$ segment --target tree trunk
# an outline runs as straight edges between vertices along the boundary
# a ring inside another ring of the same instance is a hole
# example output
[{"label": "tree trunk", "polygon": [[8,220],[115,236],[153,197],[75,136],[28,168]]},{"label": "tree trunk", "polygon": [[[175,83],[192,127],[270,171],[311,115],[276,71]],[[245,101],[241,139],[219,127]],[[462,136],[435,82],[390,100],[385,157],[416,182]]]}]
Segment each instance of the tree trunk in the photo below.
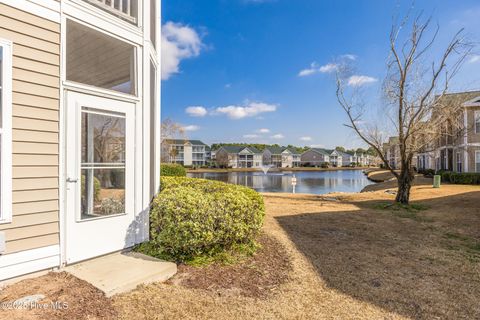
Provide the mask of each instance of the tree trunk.
[{"label": "tree trunk", "polygon": [[414,176],[413,172],[409,169],[402,169],[402,170],[398,178],[398,188],[396,198],[396,202],[407,205],[409,204],[410,193],[412,182],[414,178]]}]

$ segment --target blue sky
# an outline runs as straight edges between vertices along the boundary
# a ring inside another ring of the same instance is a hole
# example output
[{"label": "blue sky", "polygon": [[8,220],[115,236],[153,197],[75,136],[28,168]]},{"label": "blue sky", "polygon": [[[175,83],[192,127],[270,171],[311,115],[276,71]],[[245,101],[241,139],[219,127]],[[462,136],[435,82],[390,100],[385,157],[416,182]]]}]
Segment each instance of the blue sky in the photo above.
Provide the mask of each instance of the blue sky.
[{"label": "blue sky", "polygon": [[[389,34],[393,15],[407,11],[413,1],[365,0],[361,1],[333,0],[162,0],[163,41],[162,94],[162,117],[171,119],[185,126],[189,138],[202,140],[207,143],[222,142],[244,142],[271,143],[333,147],[339,145],[353,147],[364,146],[349,129],[343,126],[346,116],[336,102],[334,81],[328,65],[339,56],[353,60],[356,66],[356,83],[360,84],[368,96],[369,107],[373,109],[378,107],[388,51]],[[440,33],[434,51],[446,45],[453,33],[464,27],[470,38],[478,41],[480,37],[480,2],[476,1],[425,1],[416,1],[414,12],[422,10],[440,24]],[[452,91],[480,89],[480,55],[472,55],[453,84]]]}]

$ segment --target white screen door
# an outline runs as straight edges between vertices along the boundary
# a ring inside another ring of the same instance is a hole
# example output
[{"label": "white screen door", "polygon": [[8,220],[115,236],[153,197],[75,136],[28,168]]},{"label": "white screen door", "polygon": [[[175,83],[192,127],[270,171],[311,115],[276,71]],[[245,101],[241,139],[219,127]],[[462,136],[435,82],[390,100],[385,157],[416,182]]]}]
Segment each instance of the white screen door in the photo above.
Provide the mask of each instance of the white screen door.
[{"label": "white screen door", "polygon": [[67,192],[66,197],[65,250],[67,263],[72,263],[126,248],[134,244],[136,229],[134,207],[134,141],[135,129],[134,112],[135,104],[68,91],[66,111],[66,184]]}]

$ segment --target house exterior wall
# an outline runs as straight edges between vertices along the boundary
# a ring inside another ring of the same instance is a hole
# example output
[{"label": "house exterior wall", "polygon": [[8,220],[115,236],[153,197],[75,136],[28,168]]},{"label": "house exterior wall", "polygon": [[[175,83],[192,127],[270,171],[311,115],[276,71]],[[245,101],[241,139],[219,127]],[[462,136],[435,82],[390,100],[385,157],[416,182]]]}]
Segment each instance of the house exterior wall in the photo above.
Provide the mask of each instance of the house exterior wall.
[{"label": "house exterior wall", "polygon": [[301,161],[304,165],[305,164],[319,165],[323,163],[328,162],[328,159],[326,159],[325,155],[319,153],[313,150],[308,150],[302,154],[301,157]]},{"label": "house exterior wall", "polygon": [[22,251],[51,246],[59,244],[59,137],[60,33],[59,24],[0,3],[0,37],[13,41],[13,104],[12,108],[13,122],[12,131],[13,147],[13,222],[0,225],[0,231],[4,231],[6,236],[6,255]]},{"label": "house exterior wall", "polygon": [[256,168],[260,168],[263,164],[263,156],[260,152],[260,154],[254,154],[253,159],[253,167]]},{"label": "house exterior wall", "polygon": [[12,75],[12,186],[13,195],[12,219],[10,223],[0,224],[0,231],[5,233],[6,250],[0,257],[0,280],[13,277],[36,270],[58,266],[60,261],[59,210],[59,130],[60,84],[60,24],[4,4],[0,4],[0,38],[9,40],[13,42]]},{"label": "house exterior wall", "polygon": [[282,155],[282,168],[289,168],[293,167],[293,155],[287,152],[284,152]]},{"label": "house exterior wall", "polygon": [[183,164],[186,166],[191,166],[192,164],[192,145],[190,144],[185,144],[184,147],[183,160]]},{"label": "house exterior wall", "polygon": [[479,169],[476,165],[476,161],[480,155],[480,146],[476,147],[469,147],[468,150],[467,154],[468,154],[467,158],[468,162],[468,171],[471,172],[479,172],[480,174],[480,170],[476,170]]},{"label": "house exterior wall", "polygon": [[480,143],[480,132],[476,133],[475,130],[475,112],[480,112],[480,107],[468,107],[466,111],[467,115],[467,129],[468,129],[467,133],[468,139],[468,143]]},{"label": "house exterior wall", "polygon": [[262,156],[262,160],[263,164],[268,165],[270,165],[272,162],[272,154],[270,150],[266,149],[265,149]]}]

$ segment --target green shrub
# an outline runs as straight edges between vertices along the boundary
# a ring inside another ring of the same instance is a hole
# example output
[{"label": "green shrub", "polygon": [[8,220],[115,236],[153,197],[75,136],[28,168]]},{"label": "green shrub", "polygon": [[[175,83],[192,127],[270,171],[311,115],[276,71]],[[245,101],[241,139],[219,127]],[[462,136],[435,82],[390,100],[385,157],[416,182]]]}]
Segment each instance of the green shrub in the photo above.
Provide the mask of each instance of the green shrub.
[{"label": "green shrub", "polygon": [[245,187],[214,181],[193,178],[175,177],[161,177],[161,193],[154,199],[150,215],[150,242],[143,247],[152,255],[170,260],[185,261],[201,260],[208,257],[240,247],[255,246],[255,239],[261,228],[265,213],[263,198],[255,191]]},{"label": "green shrub", "polygon": [[184,167],[179,164],[161,164],[161,173],[160,171],[161,176],[170,176],[185,177],[186,175],[186,171]]},{"label": "green shrub", "polygon": [[[100,180],[96,177],[94,177],[94,200],[97,201],[99,200],[99,194],[101,189],[101,185]],[[85,175],[82,175],[81,178],[81,190],[85,190]]]},{"label": "green shrub", "polygon": [[476,185],[480,185],[480,173],[460,173],[445,171],[443,171],[439,173],[442,177],[442,181],[445,182],[455,184],[463,184]]},{"label": "green shrub", "polygon": [[418,169],[417,173],[422,174],[426,177],[433,177],[435,174],[436,173],[434,169]]}]

